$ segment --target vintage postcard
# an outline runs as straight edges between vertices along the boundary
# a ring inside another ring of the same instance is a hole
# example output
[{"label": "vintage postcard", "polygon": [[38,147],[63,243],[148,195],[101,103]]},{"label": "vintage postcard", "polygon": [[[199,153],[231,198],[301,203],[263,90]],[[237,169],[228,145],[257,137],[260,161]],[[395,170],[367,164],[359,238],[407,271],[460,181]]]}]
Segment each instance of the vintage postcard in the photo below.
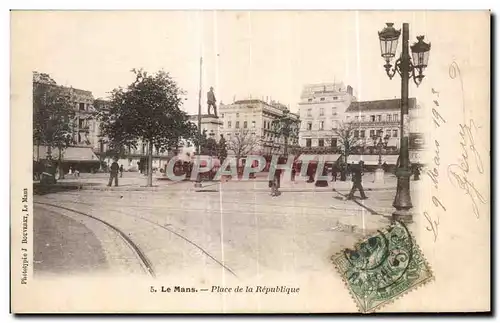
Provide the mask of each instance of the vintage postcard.
[{"label": "vintage postcard", "polygon": [[490,11],[262,11],[192,10],[188,11],[11,11],[11,312],[18,313],[387,313],[397,312],[491,312],[490,231]]}]

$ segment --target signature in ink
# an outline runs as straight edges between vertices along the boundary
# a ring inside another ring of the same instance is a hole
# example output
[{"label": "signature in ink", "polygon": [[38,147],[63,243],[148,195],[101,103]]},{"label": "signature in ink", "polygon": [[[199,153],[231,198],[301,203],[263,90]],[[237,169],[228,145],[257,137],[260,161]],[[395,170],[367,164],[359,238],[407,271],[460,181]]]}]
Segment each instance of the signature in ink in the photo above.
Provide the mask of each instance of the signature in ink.
[{"label": "signature in ink", "polygon": [[[465,191],[466,195],[470,196],[473,208],[474,213],[477,218],[480,216],[479,211],[477,204],[477,200],[478,201],[486,205],[487,201],[484,197],[478,190],[473,183],[467,178],[468,172],[463,167],[464,163],[460,164],[453,164],[448,166],[448,177],[451,183]],[[464,162],[467,164],[467,161]]]},{"label": "signature in ink", "polygon": [[467,123],[465,100],[464,95],[464,87],[460,68],[456,62],[454,62],[450,65],[449,74],[450,78],[454,79],[458,77],[460,83],[462,95],[462,106],[464,122],[459,125],[460,144],[462,152],[458,164],[449,164],[447,171],[450,183],[462,189],[470,198],[475,216],[479,218],[480,214],[479,213],[478,203],[486,204],[487,200],[479,191],[475,186],[475,185],[469,178],[471,168],[470,166],[469,155],[472,155],[474,164],[476,169],[479,174],[484,174],[484,169],[483,162],[480,154],[476,148],[474,137],[474,135],[480,127],[476,126],[474,119],[470,118]]}]

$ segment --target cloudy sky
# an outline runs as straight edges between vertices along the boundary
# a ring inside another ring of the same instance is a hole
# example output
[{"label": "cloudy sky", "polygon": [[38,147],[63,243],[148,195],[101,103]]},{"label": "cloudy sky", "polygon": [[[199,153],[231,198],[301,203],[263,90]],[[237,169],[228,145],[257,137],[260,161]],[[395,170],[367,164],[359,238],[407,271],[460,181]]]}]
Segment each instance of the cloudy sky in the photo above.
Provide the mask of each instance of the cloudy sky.
[{"label": "cloudy sky", "polygon": [[399,29],[404,21],[410,23],[410,44],[416,40],[416,35],[424,34],[432,44],[429,67],[424,84],[418,89],[412,85],[410,95],[418,95],[418,91],[426,91],[446,76],[449,63],[458,58],[465,64],[484,64],[473,60],[482,50],[474,46],[475,32],[465,24],[465,13],[412,12],[326,11],[93,11],[82,12],[68,11],[50,12],[39,11],[35,12],[13,12],[12,17],[12,40],[16,42],[12,54],[22,58],[29,69],[50,74],[58,83],[92,91],[95,97],[107,97],[107,92],[118,86],[125,86],[133,80],[131,68],[143,68],[151,73],[163,69],[169,72],[187,92],[186,111],[196,113],[200,78],[199,61],[203,57],[202,83],[203,101],[209,87],[213,85],[218,100],[226,103],[251,96],[257,98],[268,96],[290,106],[296,112],[302,86],[307,83],[341,81],[354,87],[359,101],[400,97],[400,79],[398,75],[391,82],[385,74],[380,53],[377,31],[381,30],[386,22],[394,22]]}]

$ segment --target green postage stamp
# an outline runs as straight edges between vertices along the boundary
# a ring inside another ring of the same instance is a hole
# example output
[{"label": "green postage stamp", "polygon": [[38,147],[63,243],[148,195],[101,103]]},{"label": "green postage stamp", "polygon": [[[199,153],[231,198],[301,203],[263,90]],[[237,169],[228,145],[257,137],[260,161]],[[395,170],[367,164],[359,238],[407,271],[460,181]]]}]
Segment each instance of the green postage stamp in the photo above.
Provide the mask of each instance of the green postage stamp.
[{"label": "green postage stamp", "polygon": [[411,290],[432,280],[433,274],[410,232],[402,222],[397,222],[383,231],[378,231],[357,244],[353,250],[349,249],[344,250],[332,258],[335,265],[342,277],[357,305],[359,310],[364,313],[374,312],[386,304],[391,302]]}]

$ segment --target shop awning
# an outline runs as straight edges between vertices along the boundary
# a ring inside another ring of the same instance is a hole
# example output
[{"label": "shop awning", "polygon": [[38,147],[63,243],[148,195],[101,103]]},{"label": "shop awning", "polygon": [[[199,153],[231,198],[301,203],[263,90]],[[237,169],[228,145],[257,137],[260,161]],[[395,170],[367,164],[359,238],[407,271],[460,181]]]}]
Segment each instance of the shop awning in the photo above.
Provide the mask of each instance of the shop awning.
[{"label": "shop awning", "polygon": [[308,156],[312,156],[315,157],[311,160],[317,161],[332,162],[336,162],[339,158],[342,155],[338,154],[301,154],[297,159],[297,160],[301,160],[301,159],[305,160],[309,160],[310,157]]},{"label": "shop awning", "polygon": [[[363,161],[365,165],[371,165],[369,166],[378,165],[379,156],[377,155],[351,155],[349,156],[348,157],[348,163],[350,164],[354,162],[356,164],[360,162],[358,161]],[[389,165],[396,165],[398,157],[400,156],[397,155],[382,155],[382,163],[385,163],[384,162]]]},{"label": "shop awning", "polygon": [[[99,161],[99,159],[90,147],[68,147],[62,150],[62,160],[66,162],[80,162]],[[47,155],[47,146],[39,146],[38,150],[36,145],[33,148],[33,158],[35,161],[39,155],[39,159],[46,159]],[[59,159],[59,148],[52,148],[51,153],[52,159],[56,160]]]}]

